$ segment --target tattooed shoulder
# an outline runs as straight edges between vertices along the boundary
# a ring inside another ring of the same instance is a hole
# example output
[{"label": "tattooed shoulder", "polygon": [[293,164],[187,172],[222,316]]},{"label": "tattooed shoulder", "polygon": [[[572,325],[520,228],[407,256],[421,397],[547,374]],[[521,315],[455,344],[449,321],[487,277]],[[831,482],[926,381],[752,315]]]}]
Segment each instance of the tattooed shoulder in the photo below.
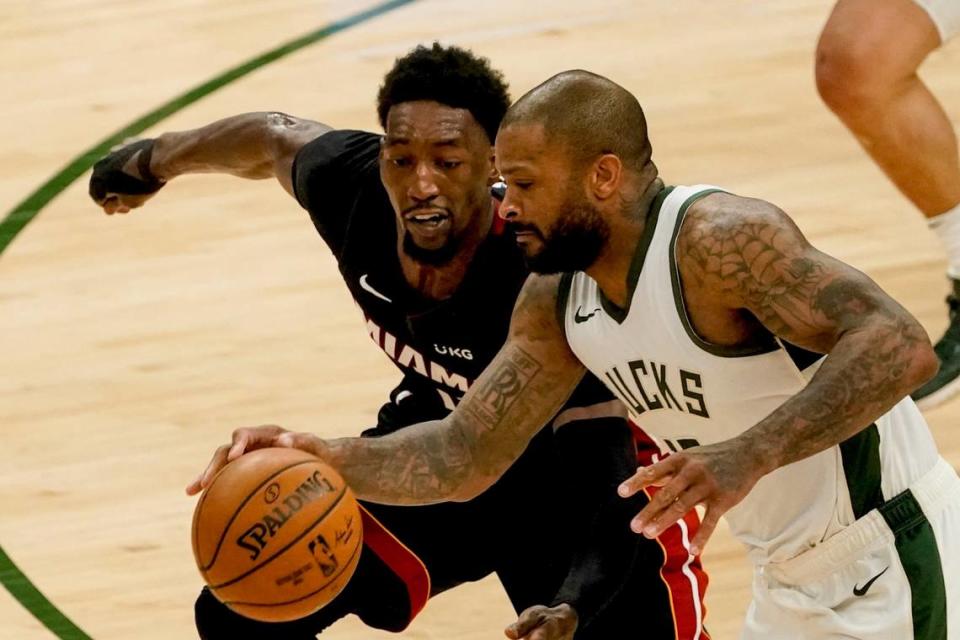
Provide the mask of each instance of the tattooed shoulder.
[{"label": "tattooed shoulder", "polygon": [[677,261],[684,281],[730,308],[746,309],[774,334],[815,351],[827,352],[843,331],[881,319],[906,325],[909,315],[864,274],[812,247],[792,219],[780,209],[767,202],[724,194],[713,194],[691,206],[677,241]]},{"label": "tattooed shoulder", "polygon": [[809,245],[791,219],[774,205],[760,200],[739,197],[724,193],[710,194],[689,207],[677,240],[677,258],[680,267],[700,285],[709,284],[713,290],[740,295],[753,284],[776,283],[780,278],[780,270],[787,270],[793,277],[802,278],[815,267],[804,255]]}]

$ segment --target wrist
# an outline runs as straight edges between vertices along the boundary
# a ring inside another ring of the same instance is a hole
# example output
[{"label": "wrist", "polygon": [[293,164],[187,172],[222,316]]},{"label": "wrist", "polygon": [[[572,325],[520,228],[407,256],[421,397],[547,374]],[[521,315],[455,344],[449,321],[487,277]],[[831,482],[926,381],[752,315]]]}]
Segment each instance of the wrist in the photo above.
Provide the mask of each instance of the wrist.
[{"label": "wrist", "polygon": [[782,464],[777,448],[770,446],[770,437],[758,437],[756,426],[734,438],[737,448],[741,453],[740,457],[742,465],[751,470],[754,477],[758,479],[779,468]]},{"label": "wrist", "polygon": [[317,438],[315,445],[316,450],[315,454],[327,463],[335,468],[339,469],[347,467],[355,460],[356,454],[351,452],[355,447],[359,438],[343,438],[327,439]]},{"label": "wrist", "polygon": [[555,611],[574,623],[578,622],[579,616],[574,606],[566,601],[552,604],[552,607]]},{"label": "wrist", "polygon": [[170,133],[165,133],[154,139],[149,162],[147,168],[154,178],[161,182],[167,182],[180,174],[176,170],[172,161],[172,153],[174,146]]}]

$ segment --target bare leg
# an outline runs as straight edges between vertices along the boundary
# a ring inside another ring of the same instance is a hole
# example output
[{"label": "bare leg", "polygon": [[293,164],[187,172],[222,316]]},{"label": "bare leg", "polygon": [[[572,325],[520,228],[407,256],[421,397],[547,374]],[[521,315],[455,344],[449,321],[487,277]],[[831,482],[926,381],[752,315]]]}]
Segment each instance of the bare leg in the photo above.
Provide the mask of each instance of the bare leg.
[{"label": "bare leg", "polygon": [[929,14],[912,0],[838,0],[818,42],[816,62],[817,87],[824,101],[834,111],[895,185],[931,222],[932,229],[944,244],[950,265],[952,292],[948,297],[949,321],[947,331],[934,346],[941,364],[938,375],[912,394],[922,408],[935,407],[960,391],[960,278],[960,165],[957,136],[941,105],[917,75],[917,70],[926,57],[941,44],[940,34]]},{"label": "bare leg", "polygon": [[818,89],[825,102],[854,134],[867,152],[902,192],[929,218],[951,209],[960,203],[960,163],[956,134],[942,107],[917,74],[917,69],[930,52],[940,45],[940,36],[928,14],[911,0],[839,0],[824,29],[817,49],[816,76]]}]

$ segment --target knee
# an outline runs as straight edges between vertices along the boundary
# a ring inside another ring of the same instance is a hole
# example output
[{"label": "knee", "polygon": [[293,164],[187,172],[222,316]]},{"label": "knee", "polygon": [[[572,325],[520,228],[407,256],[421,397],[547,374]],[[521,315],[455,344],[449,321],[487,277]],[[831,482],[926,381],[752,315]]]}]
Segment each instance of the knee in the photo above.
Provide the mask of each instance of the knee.
[{"label": "knee", "polygon": [[817,46],[815,69],[816,86],[819,94],[827,106],[845,120],[867,117],[872,113],[882,108],[887,100],[895,92],[896,79],[889,76],[882,63],[882,53],[872,43],[851,37],[836,37],[825,34]]}]

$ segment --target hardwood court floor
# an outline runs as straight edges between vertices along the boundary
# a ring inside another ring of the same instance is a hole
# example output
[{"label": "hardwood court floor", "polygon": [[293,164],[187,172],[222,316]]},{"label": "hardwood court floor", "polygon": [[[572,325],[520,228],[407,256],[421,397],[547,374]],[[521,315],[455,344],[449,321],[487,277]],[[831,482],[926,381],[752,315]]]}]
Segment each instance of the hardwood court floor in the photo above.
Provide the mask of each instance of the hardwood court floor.
[{"label": "hardwood court floor", "polygon": [[[177,179],[144,210],[125,217],[106,218],[86,199],[84,179],[67,188],[0,257],[0,426],[0,544],[50,599],[96,640],[191,638],[192,601],[201,583],[192,563],[188,532],[193,503],[181,490],[233,427],[271,422],[328,435],[350,435],[369,423],[398,375],[369,341],[328,252],[297,205],[275,184],[209,176]],[[945,323],[943,255],[921,220],[878,172],[814,94],[812,50],[831,3],[827,0],[721,0],[549,2],[423,0],[342,32],[247,76],[169,118],[151,132],[192,127],[241,111],[276,109],[320,119],[338,127],[375,127],[373,96],[392,60],[416,43],[438,39],[475,48],[504,70],[516,96],[558,70],[580,66],[609,76],[636,92],[648,111],[657,164],[672,183],[708,182],[776,202],[793,215],[817,245],[867,271],[938,335]],[[0,66],[6,98],[0,105],[0,210],[7,211],[79,152],[175,95],[286,40],[375,3],[361,2],[228,1],[8,0],[0,4]],[[489,579],[436,598],[406,634],[410,638],[496,639],[513,615],[497,585]],[[735,638],[748,597],[749,573],[739,545],[720,531],[705,558],[712,577],[708,622],[716,639]],[[955,117],[960,111],[960,46],[937,53],[924,72]],[[0,590],[0,640],[43,640],[53,637],[5,592]],[[941,447],[953,464],[960,463],[959,401],[928,415]],[[323,637],[333,639],[386,638],[348,619]]]}]

